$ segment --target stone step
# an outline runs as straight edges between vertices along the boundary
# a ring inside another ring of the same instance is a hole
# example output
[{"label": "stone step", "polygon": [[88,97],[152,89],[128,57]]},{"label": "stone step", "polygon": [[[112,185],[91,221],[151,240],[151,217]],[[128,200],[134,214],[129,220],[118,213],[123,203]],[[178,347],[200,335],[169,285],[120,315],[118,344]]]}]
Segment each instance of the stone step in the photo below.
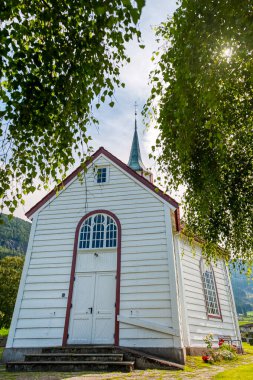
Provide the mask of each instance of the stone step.
[{"label": "stone step", "polygon": [[40,354],[33,354],[25,355],[25,361],[28,362],[55,361],[59,362],[62,361],[96,361],[100,361],[107,362],[105,361],[114,362],[123,361],[123,353],[119,354],[109,353],[106,354],[102,353],[97,353],[99,354],[93,353],[86,354],[80,353],[44,353]]},{"label": "stone step", "polygon": [[56,353],[81,354],[111,354],[121,353],[119,349],[117,347],[110,345],[111,346],[105,345],[90,345],[76,346],[72,345],[72,346],[61,347],[61,346],[57,347],[53,347],[43,348],[42,351],[43,354]]},{"label": "stone step", "polygon": [[127,361],[92,361],[36,361],[34,362],[10,362],[6,363],[6,370],[10,372],[23,371],[29,372],[36,371],[54,371],[52,372],[61,371],[65,372],[86,371],[112,371],[131,372],[134,368],[134,362],[132,361],[127,362]]}]

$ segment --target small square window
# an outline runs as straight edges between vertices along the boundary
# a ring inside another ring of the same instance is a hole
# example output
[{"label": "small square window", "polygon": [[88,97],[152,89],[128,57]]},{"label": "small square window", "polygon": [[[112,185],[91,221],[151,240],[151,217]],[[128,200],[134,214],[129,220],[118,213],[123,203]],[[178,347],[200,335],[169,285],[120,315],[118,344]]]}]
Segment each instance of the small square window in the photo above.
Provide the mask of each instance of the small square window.
[{"label": "small square window", "polygon": [[107,168],[98,168],[97,173],[97,183],[106,183],[107,181]]}]

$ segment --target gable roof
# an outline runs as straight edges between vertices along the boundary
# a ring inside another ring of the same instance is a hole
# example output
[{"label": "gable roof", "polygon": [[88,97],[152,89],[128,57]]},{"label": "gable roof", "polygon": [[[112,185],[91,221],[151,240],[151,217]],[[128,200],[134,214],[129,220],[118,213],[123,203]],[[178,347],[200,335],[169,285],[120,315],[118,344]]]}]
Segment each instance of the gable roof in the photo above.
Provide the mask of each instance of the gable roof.
[{"label": "gable roof", "polygon": [[[102,154],[113,162],[126,172],[153,192],[167,202],[176,209],[180,208],[178,202],[165,193],[156,186],[150,182],[145,178],[137,173],[132,169],[104,148],[100,147],[91,157],[91,158],[86,161],[84,165],[86,167]],[[84,169],[81,165],[76,169],[68,176],[64,179],[62,183],[58,185],[55,189],[52,190],[36,204],[29,210],[24,214],[29,218],[47,202],[59,191],[71,181]]]}]

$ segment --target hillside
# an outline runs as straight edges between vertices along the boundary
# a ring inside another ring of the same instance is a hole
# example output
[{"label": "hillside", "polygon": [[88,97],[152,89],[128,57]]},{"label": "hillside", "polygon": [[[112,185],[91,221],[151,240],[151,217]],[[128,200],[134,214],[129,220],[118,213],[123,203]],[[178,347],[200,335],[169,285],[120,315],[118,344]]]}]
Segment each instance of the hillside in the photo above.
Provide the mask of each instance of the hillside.
[{"label": "hillside", "polygon": [[2,214],[0,218],[0,259],[7,256],[15,256],[24,255],[26,252],[29,236],[31,225],[31,223],[15,217],[10,220],[7,215]]},{"label": "hillside", "polygon": [[240,273],[238,270],[234,270],[231,277],[231,281],[232,283],[235,300],[237,311],[240,314],[245,314],[250,311],[253,311],[253,282],[252,278],[250,279],[245,275]]}]

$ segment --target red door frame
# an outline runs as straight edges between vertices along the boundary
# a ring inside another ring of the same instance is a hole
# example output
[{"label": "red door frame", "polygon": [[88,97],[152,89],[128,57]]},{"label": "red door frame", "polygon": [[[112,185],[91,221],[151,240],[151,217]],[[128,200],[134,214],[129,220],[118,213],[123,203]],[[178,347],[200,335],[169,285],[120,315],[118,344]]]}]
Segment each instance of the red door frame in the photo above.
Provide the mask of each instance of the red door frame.
[{"label": "red door frame", "polygon": [[62,344],[62,346],[66,346],[67,344],[70,315],[72,300],[74,285],[75,270],[76,266],[77,255],[79,232],[84,220],[95,214],[105,214],[113,218],[117,225],[117,260],[116,283],[116,296],[115,319],[115,327],[114,344],[118,346],[119,344],[119,323],[117,320],[117,316],[119,315],[120,307],[120,285],[121,263],[121,225],[119,220],[116,215],[109,211],[101,209],[92,211],[82,217],[77,226],[75,234],[74,246],[73,251],[72,264],[70,277],[70,281],[68,297],[66,313],[64,329]]}]

